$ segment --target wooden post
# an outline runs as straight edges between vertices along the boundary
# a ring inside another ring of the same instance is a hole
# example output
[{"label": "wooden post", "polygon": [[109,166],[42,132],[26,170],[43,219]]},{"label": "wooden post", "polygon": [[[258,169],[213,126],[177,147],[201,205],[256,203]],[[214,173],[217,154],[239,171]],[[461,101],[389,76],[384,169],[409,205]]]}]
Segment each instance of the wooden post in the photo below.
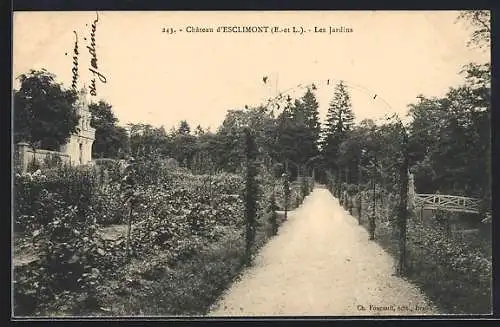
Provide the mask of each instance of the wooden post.
[{"label": "wooden post", "polygon": [[450,238],[452,237],[451,222],[452,221],[450,221],[453,214],[451,211],[450,213],[446,214],[445,221],[445,232],[448,238]]},{"label": "wooden post", "polygon": [[358,217],[358,224],[361,224],[362,204],[362,188],[361,186],[362,180],[361,161],[359,161],[358,166],[358,201],[357,205]]},{"label": "wooden post", "polygon": [[414,177],[412,173],[409,173],[408,184],[408,192],[409,196],[408,206],[409,210],[415,210],[415,194]]},{"label": "wooden post", "polygon": [[349,167],[346,167],[345,170],[345,178],[346,188],[344,192],[344,199],[343,201],[345,210],[346,209],[348,209],[348,196],[347,192],[349,185]]},{"label": "wooden post", "polygon": [[289,183],[288,174],[286,171],[283,177],[284,177],[284,182],[283,186],[284,192],[284,220],[287,220],[288,209],[290,198],[290,190]]},{"label": "wooden post", "polygon": [[246,238],[246,248],[245,254],[246,264],[249,265],[252,260],[252,252],[255,240],[257,200],[258,186],[256,179],[257,174],[256,157],[257,150],[254,138],[250,129],[248,127],[244,129],[245,143],[246,166],[245,201]]},{"label": "wooden post", "polygon": [[135,164],[134,160],[129,160],[128,166],[125,169],[125,178],[122,182],[122,186],[126,197],[126,204],[129,205],[128,223],[126,243],[126,262],[130,261],[131,233],[133,214],[133,209],[136,202],[136,195],[134,191],[136,186],[136,181],[134,177],[135,169]]},{"label": "wooden post", "polygon": [[209,169],[209,176],[208,180],[209,184],[209,203],[212,204],[212,169]]},{"label": "wooden post", "polygon": [[126,258],[127,262],[129,262],[131,258],[130,255],[130,240],[131,234],[132,220],[132,216],[133,208],[132,203],[129,204],[130,208],[129,209],[127,233],[126,246]]},{"label": "wooden post", "polygon": [[372,197],[373,197],[372,201],[373,208],[372,206],[372,211],[370,219],[370,224],[369,228],[370,232],[370,240],[374,240],[375,236],[376,223],[375,222],[376,216],[375,218],[376,210],[375,212],[376,200],[376,187],[375,178],[373,178],[372,181]]},{"label": "wooden post", "polygon": [[342,178],[340,170],[340,167],[337,167],[337,176],[336,180],[337,184],[336,186],[337,192],[337,197],[339,200],[340,204],[342,204],[341,194],[342,190]]},{"label": "wooden post", "polygon": [[408,137],[405,128],[401,122],[402,146],[402,150],[403,162],[400,168],[400,173],[399,171],[400,179],[400,197],[398,221],[399,223],[399,248],[400,252],[399,261],[399,274],[403,276],[406,272],[406,263],[407,259],[406,252],[406,239],[407,217],[408,191],[408,178],[409,162],[408,141]]}]

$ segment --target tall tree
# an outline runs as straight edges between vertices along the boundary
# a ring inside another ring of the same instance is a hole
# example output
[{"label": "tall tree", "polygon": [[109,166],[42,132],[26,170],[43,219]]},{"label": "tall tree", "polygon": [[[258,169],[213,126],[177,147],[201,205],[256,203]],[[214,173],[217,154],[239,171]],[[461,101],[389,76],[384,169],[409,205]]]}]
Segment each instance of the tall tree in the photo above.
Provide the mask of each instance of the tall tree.
[{"label": "tall tree", "polygon": [[410,114],[413,118],[410,142],[416,154],[415,173],[415,183],[419,192],[434,192],[439,188],[440,192],[473,196],[489,197],[490,145],[490,84],[489,69],[480,65],[470,65],[464,72],[466,83],[460,87],[450,88],[445,97],[428,99],[421,97],[419,102],[410,106]]},{"label": "tall tree", "polygon": [[213,133],[205,130],[202,134],[198,134],[197,137],[195,147],[195,154],[193,160],[193,164],[191,168],[196,173],[211,173],[219,167],[215,166],[218,150],[218,144],[217,135]]},{"label": "tall tree", "polygon": [[187,135],[190,134],[191,130],[191,129],[189,125],[186,120],[182,120],[180,123],[178,130],[178,133],[183,135]]},{"label": "tall tree", "polygon": [[59,150],[60,146],[66,143],[71,134],[77,132],[79,119],[75,105],[77,100],[77,93],[73,90],[67,90],[63,88],[61,84],[55,81],[56,76],[43,69],[41,70],[31,70],[26,74],[22,74],[17,78],[20,82],[20,90],[14,90],[14,136],[15,142],[25,141],[31,143],[34,147],[52,150]]},{"label": "tall tree", "polygon": [[195,135],[197,136],[201,136],[205,134],[207,132],[200,126],[202,125],[197,125],[196,129],[195,130]]},{"label": "tall tree", "polygon": [[128,139],[128,135],[126,131],[123,127],[117,126],[118,119],[115,116],[112,110],[112,106],[106,102],[101,100],[97,103],[92,103],[88,106],[91,113],[91,126],[96,129],[95,136],[95,140],[92,149],[92,153],[93,157],[110,158],[119,158],[128,153],[128,148],[129,144]]},{"label": "tall tree", "polygon": [[316,97],[312,90],[309,87],[306,92],[302,98],[302,106],[304,111],[306,122],[307,128],[311,131],[315,145],[317,146],[319,141],[321,130],[321,124],[319,120],[319,105],[317,101]]},{"label": "tall tree", "polygon": [[181,165],[187,168],[191,168],[196,150],[196,144],[197,136],[191,134],[191,128],[186,120],[181,120],[178,129],[172,128],[168,137],[162,127],[162,135],[164,147],[163,155],[175,158]]},{"label": "tall tree", "polygon": [[297,167],[292,167],[294,171],[304,166],[308,159],[317,155],[317,147],[315,135],[316,131],[314,130],[315,126],[313,122],[314,116],[314,95],[311,93],[306,97],[307,103],[300,99],[296,99],[293,103],[289,100],[283,111],[277,118],[281,122],[278,126],[280,138],[278,140],[280,148],[285,149],[287,153],[285,159],[294,164]]},{"label": "tall tree", "polygon": [[294,136],[292,133],[293,120],[294,116],[296,117],[293,112],[297,107],[297,102],[294,107],[290,102],[277,117],[276,130],[276,145],[277,143],[276,152],[277,160],[280,162],[285,163],[286,160],[290,160],[294,155]]},{"label": "tall tree", "polygon": [[222,124],[217,131],[217,136],[219,143],[218,161],[217,165],[223,169],[233,172],[241,168],[244,157],[243,145],[241,136],[244,128],[249,127],[254,134],[255,140],[259,154],[266,153],[271,156],[275,151],[275,144],[276,134],[274,128],[275,122],[270,113],[263,107],[257,107],[240,110],[229,110]]},{"label": "tall tree", "polygon": [[130,134],[130,151],[131,155],[146,158],[159,157],[165,156],[171,149],[169,142],[169,139],[163,127],[156,128],[148,124],[129,124]]},{"label": "tall tree", "polygon": [[186,133],[180,133],[172,138],[173,148],[173,157],[178,160],[181,165],[187,168],[191,168],[193,159],[196,152],[196,143],[197,139],[196,136]]},{"label": "tall tree", "polygon": [[[358,180],[360,173],[359,169],[362,166],[366,168],[376,160],[380,147],[380,137],[379,132],[373,121],[369,119],[365,119],[358,125],[353,127],[352,131],[346,135],[345,140],[339,145],[338,160],[338,164],[344,167],[348,167],[350,175],[349,178],[350,181]],[[374,175],[369,177],[373,179]]]},{"label": "tall tree", "polygon": [[327,118],[323,134],[322,150],[327,166],[338,168],[336,159],[338,155],[340,144],[346,139],[348,131],[350,131],[354,123],[354,116],[351,103],[350,96],[343,82],[341,81],[336,85],[333,98],[330,103],[327,114]]},{"label": "tall tree", "polygon": [[459,13],[458,20],[466,22],[472,27],[473,31],[472,31],[470,40],[468,42],[468,46],[476,46],[480,48],[489,47],[491,38],[490,12],[487,10],[466,10]]}]

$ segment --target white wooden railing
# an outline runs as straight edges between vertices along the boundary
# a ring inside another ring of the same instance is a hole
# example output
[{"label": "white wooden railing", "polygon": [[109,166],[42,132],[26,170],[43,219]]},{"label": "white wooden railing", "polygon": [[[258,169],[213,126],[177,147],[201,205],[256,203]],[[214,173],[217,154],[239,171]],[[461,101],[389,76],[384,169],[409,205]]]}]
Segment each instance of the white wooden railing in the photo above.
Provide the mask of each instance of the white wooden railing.
[{"label": "white wooden railing", "polygon": [[479,213],[481,204],[481,200],[479,199],[467,197],[450,195],[432,194],[414,194],[414,204],[415,208],[431,209],[436,210],[454,211],[459,212]]}]

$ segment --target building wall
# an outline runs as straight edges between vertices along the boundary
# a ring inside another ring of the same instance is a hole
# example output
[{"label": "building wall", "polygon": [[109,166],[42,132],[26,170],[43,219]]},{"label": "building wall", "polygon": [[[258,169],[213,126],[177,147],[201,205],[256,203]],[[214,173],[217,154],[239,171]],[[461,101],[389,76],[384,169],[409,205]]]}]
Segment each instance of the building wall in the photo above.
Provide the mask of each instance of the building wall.
[{"label": "building wall", "polygon": [[71,159],[69,155],[65,153],[54,151],[45,150],[39,149],[33,149],[29,144],[21,142],[17,144],[16,159],[16,166],[23,172],[25,172],[30,164],[35,160],[36,160],[41,167],[45,166],[46,159],[50,159],[51,156],[58,156],[61,160],[62,163],[69,164]]},{"label": "building wall", "polygon": [[[61,147],[61,152],[66,153],[70,158],[71,164],[77,165],[81,164],[85,165],[91,163],[92,159],[92,146],[95,139],[95,129],[90,126],[91,114],[88,108],[88,102],[86,98],[87,93],[85,89],[82,89],[79,94],[79,98],[77,102],[77,111],[80,117],[79,126],[78,124],[79,131],[75,134],[71,136],[67,144]],[[82,149],[80,152],[80,143],[82,145]]]},{"label": "building wall", "polygon": [[[69,156],[71,164],[75,165],[84,164],[82,165],[89,164],[92,160],[92,146],[94,141],[92,138],[86,137],[83,135],[72,135],[69,141],[66,145],[61,148],[61,152]],[[82,144],[81,161],[80,160],[80,144]]]}]

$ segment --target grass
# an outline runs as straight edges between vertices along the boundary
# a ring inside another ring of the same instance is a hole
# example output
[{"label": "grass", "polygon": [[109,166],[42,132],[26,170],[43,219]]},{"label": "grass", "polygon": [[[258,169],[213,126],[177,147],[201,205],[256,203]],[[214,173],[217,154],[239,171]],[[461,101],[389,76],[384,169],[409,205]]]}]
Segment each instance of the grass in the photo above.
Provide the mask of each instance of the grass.
[{"label": "grass", "polygon": [[204,315],[216,298],[237,275],[242,265],[242,260],[244,249],[244,245],[239,236],[232,234],[217,244],[211,245],[192,257],[178,263],[174,266],[168,266],[168,261],[160,256],[156,257],[155,265],[146,265],[142,262],[135,262],[135,269],[129,266],[129,271],[120,287],[106,299],[107,304],[113,315],[145,315],[149,316],[162,315],[171,316],[184,315]]}]

